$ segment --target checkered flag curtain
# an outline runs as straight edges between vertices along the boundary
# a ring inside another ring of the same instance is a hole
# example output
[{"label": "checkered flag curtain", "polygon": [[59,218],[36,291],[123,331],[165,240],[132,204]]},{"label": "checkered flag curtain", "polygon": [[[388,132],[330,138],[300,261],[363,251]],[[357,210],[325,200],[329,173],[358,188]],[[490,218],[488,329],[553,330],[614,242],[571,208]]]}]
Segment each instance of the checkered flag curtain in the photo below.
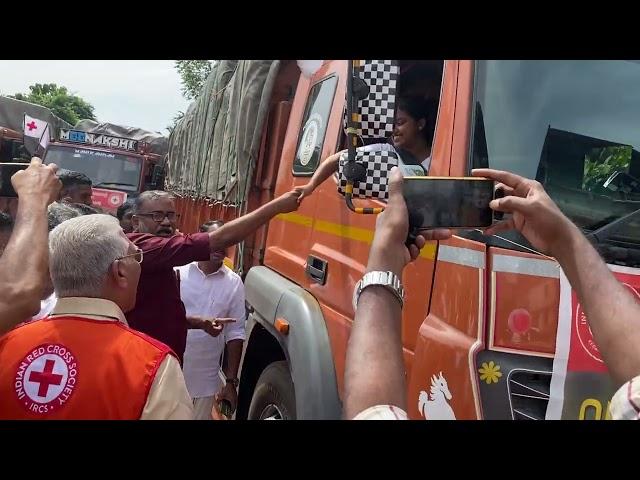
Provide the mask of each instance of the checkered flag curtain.
[{"label": "checkered flag curtain", "polygon": [[[364,138],[387,138],[392,134],[394,121],[396,104],[397,84],[399,72],[398,62],[394,60],[360,60],[360,66],[356,69],[359,77],[366,82],[370,89],[368,98],[359,101],[357,111],[359,120],[358,135]],[[347,126],[346,112],[345,108],[344,124],[345,130]]]}]

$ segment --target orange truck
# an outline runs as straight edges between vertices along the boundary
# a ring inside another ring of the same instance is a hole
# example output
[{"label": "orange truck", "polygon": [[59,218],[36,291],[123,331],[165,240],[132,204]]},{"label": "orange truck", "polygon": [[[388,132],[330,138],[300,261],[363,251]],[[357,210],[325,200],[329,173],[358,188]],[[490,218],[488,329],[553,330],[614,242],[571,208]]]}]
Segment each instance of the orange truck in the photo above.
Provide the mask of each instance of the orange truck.
[{"label": "orange truck", "polygon": [[[62,168],[81,172],[92,178],[93,204],[113,214],[128,198],[134,198],[143,191],[162,188],[166,147],[157,145],[157,139],[163,141],[163,136],[126,127],[84,120],[71,129],[61,128],[53,141],[49,144],[43,160],[47,163],[52,162]],[[156,144],[140,139],[150,137]]]},{"label": "orange truck", "polygon": [[[421,95],[437,100],[437,117],[429,176],[468,176],[473,167],[505,169],[540,181],[563,211],[587,233],[639,208],[637,184],[627,181],[628,188],[611,188],[613,177],[640,178],[638,144],[640,64],[624,61],[399,61],[399,94]],[[561,270],[554,260],[536,253],[516,231],[492,238],[473,230],[459,231],[451,240],[428,243],[419,256],[404,272],[405,301],[402,332],[406,373],[409,416],[414,419],[544,419],[549,399],[558,320]],[[340,419],[346,352],[353,317],[352,294],[365,269],[375,226],[375,216],[353,214],[337,190],[337,177],[331,177],[305,199],[297,212],[279,216],[234,250],[235,268],[244,275],[248,310],[247,339],[242,360],[237,417],[253,419]],[[232,121],[213,106],[218,100],[232,108],[249,76],[237,77],[255,66],[252,62],[232,61],[219,65],[205,86],[206,106],[195,104],[170,140],[168,189],[178,194],[182,231],[194,231],[200,223],[213,218],[230,219],[308,181],[322,159],[346,147],[343,121],[349,62],[327,59],[312,73],[302,74],[295,61],[269,61],[258,110],[246,105],[245,112],[263,112],[249,125],[254,133],[252,142],[240,137],[246,124],[241,114]],[[634,268],[640,266],[640,223],[629,223],[598,244],[606,262]],[[248,154],[250,170],[228,161],[224,167],[202,163],[195,183],[186,181],[191,165],[183,152],[194,152],[198,145],[189,140],[217,130],[221,123],[232,135],[212,134],[206,156],[216,162],[211,145],[224,140],[227,161]],[[606,406],[610,390],[577,393],[574,418],[605,418],[605,413],[589,416],[582,407],[585,401]],[[378,200],[358,200],[361,206],[384,206]],[[313,128],[311,156],[305,130]],[[232,145],[236,144],[251,145],[245,151]],[[237,186],[244,181],[241,196]]]}]

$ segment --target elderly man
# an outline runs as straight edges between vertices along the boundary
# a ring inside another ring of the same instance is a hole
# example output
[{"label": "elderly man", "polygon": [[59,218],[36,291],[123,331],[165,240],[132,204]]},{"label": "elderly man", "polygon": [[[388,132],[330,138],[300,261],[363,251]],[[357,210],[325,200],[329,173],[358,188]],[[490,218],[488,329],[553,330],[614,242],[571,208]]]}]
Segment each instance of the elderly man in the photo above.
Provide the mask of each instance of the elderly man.
[{"label": "elderly man", "polygon": [[208,261],[211,254],[222,250],[241,241],[276,215],[297,210],[300,190],[291,190],[248,214],[236,219],[213,231],[188,235],[175,235],[177,216],[174,197],[170,193],[162,191],[145,191],[136,198],[133,217],[134,233],[127,236],[145,252],[145,261],[143,265],[136,308],[127,314],[127,320],[131,326],[165,343],[171,347],[182,363],[187,337],[187,325],[185,308],[180,298],[179,280],[173,269],[196,261]]},{"label": "elderly man", "polygon": [[[84,204],[70,204],[59,202],[55,202],[48,206],[47,214],[48,218],[48,230],[51,231],[61,223],[72,218],[84,215],[98,212]],[[40,305],[40,310],[37,314],[33,316],[31,320],[38,320],[47,317],[51,312],[55,306],[57,299],[53,286],[49,277]],[[88,213],[84,213],[88,210]]]},{"label": "elderly man", "polygon": [[17,212],[11,236],[0,258],[0,297],[0,335],[37,312],[46,286],[48,275],[47,220],[47,207],[58,195],[60,188],[60,181],[55,177],[56,166],[52,164],[45,166],[39,158],[33,158],[29,167],[14,174],[11,181],[18,196]]},{"label": "elderly man", "polygon": [[59,198],[62,201],[69,203],[77,203],[92,206],[92,181],[88,176],[80,172],[62,169],[58,172],[58,177],[62,183],[62,187]]},{"label": "elderly man", "polygon": [[0,419],[192,419],[193,410],[178,361],[167,346],[129,328],[122,313],[134,308],[143,255],[126,237],[115,218],[107,215],[87,215],[65,221],[51,232],[49,240],[51,279],[59,299],[53,312],[47,319],[29,323],[15,329],[0,339]]}]

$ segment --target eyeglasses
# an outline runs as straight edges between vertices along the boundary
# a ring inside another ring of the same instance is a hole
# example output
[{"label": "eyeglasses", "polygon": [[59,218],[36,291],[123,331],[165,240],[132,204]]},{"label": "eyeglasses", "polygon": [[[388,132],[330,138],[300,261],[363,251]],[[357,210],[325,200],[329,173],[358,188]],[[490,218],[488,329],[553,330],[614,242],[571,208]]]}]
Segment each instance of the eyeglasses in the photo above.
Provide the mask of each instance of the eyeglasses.
[{"label": "eyeglasses", "polygon": [[144,255],[142,250],[138,248],[137,248],[135,253],[130,254],[119,257],[114,260],[116,261],[121,260],[126,258],[133,257],[135,261],[139,264],[141,264],[143,260]]},{"label": "eyeglasses", "polygon": [[180,218],[180,214],[173,212],[167,212],[156,211],[148,213],[135,213],[134,216],[145,216],[150,218],[157,223],[161,223],[166,217],[171,222],[172,222]]}]

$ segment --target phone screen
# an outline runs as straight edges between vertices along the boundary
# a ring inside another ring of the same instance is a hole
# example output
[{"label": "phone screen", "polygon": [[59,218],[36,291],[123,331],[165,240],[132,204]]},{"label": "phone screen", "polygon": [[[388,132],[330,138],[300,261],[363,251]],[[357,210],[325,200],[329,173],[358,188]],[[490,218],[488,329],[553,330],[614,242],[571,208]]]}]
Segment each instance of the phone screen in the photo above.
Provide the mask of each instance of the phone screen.
[{"label": "phone screen", "polygon": [[30,164],[24,163],[0,163],[0,197],[11,197],[15,198],[17,195],[11,183],[11,178],[17,171],[26,169]]},{"label": "phone screen", "polygon": [[409,220],[412,228],[466,228],[487,227],[492,224],[493,215],[489,205],[494,195],[494,182],[490,179],[471,177],[460,178],[434,177],[405,177],[403,193],[409,213]]}]

